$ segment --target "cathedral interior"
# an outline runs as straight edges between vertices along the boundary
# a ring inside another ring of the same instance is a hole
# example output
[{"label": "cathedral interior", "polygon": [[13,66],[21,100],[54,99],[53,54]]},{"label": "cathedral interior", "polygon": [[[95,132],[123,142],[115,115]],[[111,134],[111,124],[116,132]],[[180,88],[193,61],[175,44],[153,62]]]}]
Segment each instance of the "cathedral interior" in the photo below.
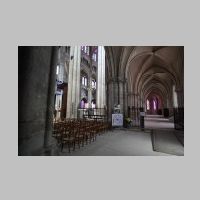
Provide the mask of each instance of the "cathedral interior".
[{"label": "cathedral interior", "polygon": [[184,156],[184,46],[178,46],[18,46],[18,152],[19,156],[125,156]]}]

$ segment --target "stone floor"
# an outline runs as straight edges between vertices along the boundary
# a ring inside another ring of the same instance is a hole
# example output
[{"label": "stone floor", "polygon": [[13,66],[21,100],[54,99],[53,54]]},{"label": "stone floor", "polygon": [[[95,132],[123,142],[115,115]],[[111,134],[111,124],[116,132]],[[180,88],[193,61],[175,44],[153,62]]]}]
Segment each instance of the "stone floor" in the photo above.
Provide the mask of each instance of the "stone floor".
[{"label": "stone floor", "polygon": [[145,128],[158,129],[174,129],[174,123],[167,118],[165,118],[161,115],[146,115],[145,118]]},{"label": "stone floor", "polygon": [[103,134],[98,136],[96,141],[92,142],[92,143],[80,148],[76,147],[75,151],[68,152],[68,148],[64,146],[63,152],[59,152],[61,156],[173,156],[165,153],[157,152],[153,151],[152,145],[151,134],[151,129],[156,129],[156,130],[160,129],[174,130],[174,124],[167,119],[162,116],[155,115],[151,115],[145,117],[145,131],[141,131],[141,130],[137,128],[127,129],[123,128],[119,129],[114,129]]},{"label": "stone floor", "polygon": [[76,148],[75,151],[71,151],[71,153],[68,153],[68,147],[64,148],[62,153],[59,154],[65,156],[164,156],[169,154],[167,154],[153,151],[152,146],[151,137],[150,133],[146,133],[141,131],[123,130],[117,129],[116,130],[110,131],[102,135],[98,136],[96,141],[92,142],[92,143],[80,148],[81,149]]}]

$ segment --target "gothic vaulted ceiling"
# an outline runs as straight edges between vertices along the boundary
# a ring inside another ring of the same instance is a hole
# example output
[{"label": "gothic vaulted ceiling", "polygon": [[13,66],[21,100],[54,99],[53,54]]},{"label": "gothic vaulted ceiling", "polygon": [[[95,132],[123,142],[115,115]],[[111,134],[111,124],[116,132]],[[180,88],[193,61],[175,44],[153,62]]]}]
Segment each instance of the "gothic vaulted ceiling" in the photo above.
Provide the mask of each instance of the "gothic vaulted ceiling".
[{"label": "gothic vaulted ceiling", "polygon": [[171,90],[173,85],[175,85],[176,89],[183,88],[184,67],[183,64],[183,47],[179,46],[109,46],[105,47],[106,55],[106,61],[108,76],[109,78],[123,80],[127,80],[128,86],[128,92],[138,94],[140,94],[145,97],[154,92],[165,98],[171,94]]}]

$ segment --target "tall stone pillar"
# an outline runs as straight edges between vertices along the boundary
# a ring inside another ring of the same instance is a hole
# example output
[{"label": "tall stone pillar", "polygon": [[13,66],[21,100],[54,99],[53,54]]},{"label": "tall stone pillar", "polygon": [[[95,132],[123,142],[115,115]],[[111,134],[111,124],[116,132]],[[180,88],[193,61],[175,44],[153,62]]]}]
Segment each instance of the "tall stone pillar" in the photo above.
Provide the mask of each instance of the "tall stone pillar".
[{"label": "tall stone pillar", "polygon": [[132,93],[128,92],[127,97],[127,102],[129,107],[133,106],[132,105],[132,101],[131,94]]},{"label": "tall stone pillar", "polygon": [[135,107],[135,94],[133,93],[131,93],[131,106],[134,107]]},{"label": "tall stone pillar", "polygon": [[56,80],[56,68],[58,60],[58,47],[53,47],[52,50],[51,62],[49,75],[48,88],[47,106],[46,119],[46,124],[44,142],[44,147],[46,148],[50,148],[48,151],[51,155],[51,147],[54,143],[55,145],[55,141],[52,136],[53,126],[53,121],[54,103],[55,88]]},{"label": "tall stone pillar", "polygon": [[175,90],[175,86],[173,86],[173,107],[176,108],[178,107],[178,103],[177,92]]},{"label": "tall stone pillar", "polygon": [[55,83],[56,73],[57,47],[39,47],[35,46],[33,47],[19,47],[18,51],[19,71],[19,78],[18,85],[19,93],[18,98],[19,102],[18,127],[18,150],[19,155],[42,155],[47,147],[51,146],[52,124],[53,119],[54,101]]},{"label": "tall stone pillar", "polygon": [[118,89],[119,93],[118,96],[119,96],[118,99],[119,97],[120,110],[121,113],[124,114],[124,81],[120,80],[118,80]]},{"label": "tall stone pillar", "polygon": [[[92,99],[92,80],[91,73],[92,75],[91,70],[90,71],[88,75],[88,87],[87,85],[88,91],[88,100],[87,98],[88,102],[88,108],[92,108],[92,101],[91,103]],[[92,68],[92,55],[93,53],[91,45],[89,48],[89,65],[90,69],[93,69]]]},{"label": "tall stone pillar", "polygon": [[144,98],[140,97],[140,107],[143,108],[144,108],[143,105],[143,99]]},{"label": "tall stone pillar", "polygon": [[110,79],[110,81],[109,79],[107,83],[108,91],[107,89],[108,109],[108,119],[111,123],[112,117],[112,116],[114,105],[118,104],[118,100],[116,91],[118,90],[117,86],[118,87],[117,83],[114,79]]},{"label": "tall stone pillar", "polygon": [[[135,121],[135,97],[134,93],[130,92],[128,94],[129,101],[128,106],[130,106],[130,118],[134,121]],[[134,122],[132,123],[134,124]]]},{"label": "tall stone pillar", "polygon": [[92,107],[91,103],[92,99],[92,84],[91,86],[92,79],[90,75],[88,78],[88,104],[90,109]]},{"label": "tall stone pillar", "polygon": [[163,108],[167,108],[167,98],[164,98],[163,101]]},{"label": "tall stone pillar", "polygon": [[63,82],[64,78],[65,71],[64,73],[65,67],[65,47],[60,47],[58,50],[58,63],[57,63],[59,66],[59,74],[57,76],[58,80]]},{"label": "tall stone pillar", "polygon": [[67,118],[77,118],[77,110],[79,106],[80,102],[80,71],[81,53],[81,47],[79,46],[72,46],[70,49],[70,56],[69,71],[68,84],[68,88],[67,107],[67,115],[66,113]]},{"label": "tall stone pillar", "polygon": [[167,97],[167,108],[169,108],[170,104],[169,97]]},{"label": "tall stone pillar", "polygon": [[124,83],[124,89],[123,93],[124,99],[124,115],[127,116],[128,116],[128,97],[127,84],[127,80],[125,80]]},{"label": "tall stone pillar", "polygon": [[177,91],[176,89],[177,96],[178,106],[179,108],[184,107],[184,95],[183,90],[179,89]]},{"label": "tall stone pillar", "polygon": [[144,98],[143,101],[144,102],[142,102],[145,113],[146,111],[146,103]]},{"label": "tall stone pillar", "polygon": [[113,100],[114,94],[113,83],[110,79],[107,84],[107,96],[108,96],[107,100],[108,106],[107,104],[108,114],[108,121],[111,122],[112,118],[111,119],[112,114],[112,110],[114,103],[114,98]]},{"label": "tall stone pillar", "polygon": [[136,124],[137,125],[139,125],[139,95],[138,94],[134,94],[135,110],[136,110],[135,116]]},{"label": "tall stone pillar", "polygon": [[173,94],[171,92],[171,95],[169,97],[169,115],[171,116],[173,113]]},{"label": "tall stone pillar", "polygon": [[97,108],[104,108],[105,104],[105,51],[103,46],[98,46],[98,61],[97,78],[97,102],[96,102],[97,104]]}]

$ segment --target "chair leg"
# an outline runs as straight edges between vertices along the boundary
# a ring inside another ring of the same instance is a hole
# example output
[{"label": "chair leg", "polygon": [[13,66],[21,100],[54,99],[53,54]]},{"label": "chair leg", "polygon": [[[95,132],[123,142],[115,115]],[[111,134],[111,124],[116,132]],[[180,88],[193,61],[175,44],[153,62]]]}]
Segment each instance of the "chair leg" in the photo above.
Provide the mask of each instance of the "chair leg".
[{"label": "chair leg", "polygon": [[64,144],[62,142],[61,144],[61,151],[62,153],[63,149]]},{"label": "chair leg", "polygon": [[88,136],[86,136],[86,146],[88,143]]},{"label": "chair leg", "polygon": [[70,143],[68,141],[68,148],[70,154]]},{"label": "chair leg", "polygon": [[91,144],[91,141],[92,137],[91,132],[89,138],[90,142]]},{"label": "chair leg", "polygon": [[78,138],[78,144],[80,150],[80,140]]},{"label": "chair leg", "polygon": [[84,139],[86,138],[83,138],[82,145],[83,148],[84,146]]},{"label": "chair leg", "polygon": [[96,141],[96,131],[94,134],[94,141]]},{"label": "chair leg", "polygon": [[75,151],[75,140],[73,143],[73,151]]}]

